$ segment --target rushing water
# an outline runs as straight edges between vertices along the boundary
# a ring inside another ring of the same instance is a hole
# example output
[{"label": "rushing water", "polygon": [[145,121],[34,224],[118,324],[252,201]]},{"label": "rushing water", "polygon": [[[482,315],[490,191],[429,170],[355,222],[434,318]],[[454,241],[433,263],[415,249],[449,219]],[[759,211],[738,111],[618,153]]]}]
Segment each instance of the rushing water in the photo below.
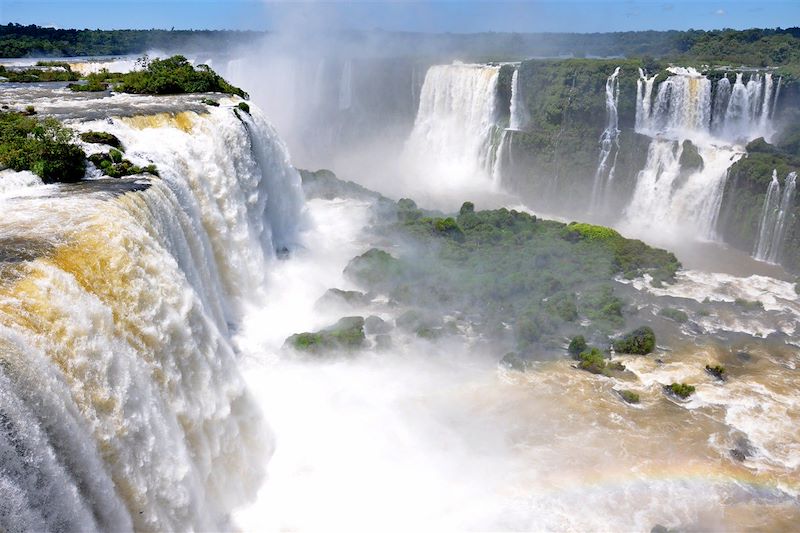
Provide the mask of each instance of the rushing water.
[{"label": "rushing water", "polygon": [[[30,172],[0,171],[0,528],[7,530],[386,530],[432,529],[541,530],[647,530],[657,523],[690,530],[790,530],[800,519],[800,403],[798,388],[800,307],[793,284],[763,275],[731,275],[697,267],[680,273],[676,284],[656,288],[644,278],[615,284],[630,303],[627,313],[659,324],[659,347],[652,357],[619,357],[630,373],[612,379],[579,371],[567,360],[537,362],[525,374],[500,368],[493,344],[468,331],[434,343],[393,328],[391,349],[381,349],[371,334],[366,351],[349,358],[305,359],[282,347],[286,336],[327,326],[345,314],[376,314],[392,325],[401,311],[385,295],[373,294],[359,307],[321,307],[317,302],[328,288],[359,289],[341,274],[349,259],[374,246],[392,245],[369,227],[380,211],[373,201],[343,197],[305,201],[285,148],[255,104],[249,114],[233,112],[234,99],[222,99],[219,109],[199,104],[201,96],[169,97],[71,95],[57,86],[3,87],[0,104],[33,103],[41,114],[55,114],[79,130],[101,130],[117,134],[134,164],[157,164],[161,178],[97,179],[71,186],[44,185]],[[431,68],[424,83],[417,123],[406,148],[419,157],[429,155],[428,182],[445,181],[453,194],[467,200],[470,180],[458,173],[449,182],[436,161],[453,162],[485,184],[491,167],[490,145],[495,126],[496,67],[452,65]],[[673,133],[655,134],[632,206],[661,221],[680,216],[696,229],[715,208],[708,184],[739,153],[735,147],[715,148],[699,141],[713,127],[713,111],[688,110],[679,117],[656,119]],[[678,79],[660,99],[706,106],[704,82]],[[704,169],[681,178],[682,131],[695,139]],[[662,107],[650,104],[654,80],[642,79],[640,125],[647,132]],[[673,382],[695,383],[698,391],[685,403],[664,395],[663,386]],[[690,320],[677,325],[659,316],[666,306],[685,310]],[[703,371],[705,364],[726,366],[730,380],[721,383]],[[643,400],[635,407],[619,400],[619,389],[635,390]],[[760,302],[761,307],[742,308],[740,301]]]},{"label": "rushing water", "polygon": [[228,104],[202,113],[181,110],[181,100],[160,99],[159,106],[172,106],[172,113],[143,114],[154,98],[110,97],[101,106],[127,109],[126,115],[98,121],[79,119],[86,100],[42,91],[36,108],[57,110],[78,128],[111,131],[124,142],[127,157],[136,163],[155,162],[162,179],[88,182],[73,186],[43,185],[26,173],[3,177],[0,280],[0,457],[0,523],[4,530],[210,530],[230,527],[228,513],[251,496],[263,477],[258,458],[268,451],[260,415],[243,383],[229,339],[229,324],[237,321],[247,301],[257,299],[275,249],[295,244],[302,198],[297,173],[289,166],[285,150],[256,108],[239,121]]},{"label": "rushing water", "polygon": [[605,102],[607,122],[606,127],[601,136],[598,166],[595,173],[591,199],[591,209],[595,211],[604,208],[606,187],[613,181],[617,157],[619,153],[619,123],[618,118],[619,82],[618,77],[621,69],[617,67],[607,80],[605,91]]},{"label": "rushing water", "polygon": [[[744,144],[760,136],[770,138],[773,129],[771,119],[774,104],[772,75],[753,73],[745,85],[743,73],[738,73],[732,85],[726,76],[719,80],[714,91],[710,80],[692,68],[670,68],[671,75],[659,84],[654,98],[655,77],[648,78],[641,70],[637,90],[636,131],[652,137],[645,167],[639,174],[633,196],[625,212],[622,225],[629,232],[640,235],[653,229],[666,230],[677,238],[688,237],[706,239],[716,239],[716,225],[728,170],[745,153]],[[686,149],[685,141],[691,142],[690,149],[695,149],[702,162],[698,167],[684,168],[681,159]]]},{"label": "rushing water", "polygon": [[476,65],[456,63],[451,65],[438,65],[430,67],[425,77],[414,127],[405,145],[406,158],[415,162],[418,170],[426,175],[434,175],[454,190],[489,182],[494,161],[494,137],[498,132],[497,124],[496,93],[499,71],[498,66]]},{"label": "rushing water", "polygon": [[509,129],[515,131],[524,131],[528,126],[530,121],[530,117],[525,97],[519,79],[519,67],[514,70],[512,77],[512,91],[510,103],[510,114]]},{"label": "rushing water", "polygon": [[787,175],[784,184],[784,191],[782,196],[776,170],[773,170],[772,179],[768,187],[762,210],[762,214],[759,224],[759,232],[753,253],[755,259],[772,263],[777,263],[780,257],[786,230],[786,223],[794,200],[796,185],[796,173],[792,172]]}]

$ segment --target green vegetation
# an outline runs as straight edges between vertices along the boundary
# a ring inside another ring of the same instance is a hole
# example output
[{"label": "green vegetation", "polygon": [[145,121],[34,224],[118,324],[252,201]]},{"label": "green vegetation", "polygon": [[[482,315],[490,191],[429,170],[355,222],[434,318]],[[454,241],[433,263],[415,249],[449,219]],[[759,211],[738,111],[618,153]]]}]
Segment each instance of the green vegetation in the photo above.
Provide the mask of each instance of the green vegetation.
[{"label": "green vegetation", "polygon": [[[758,234],[765,196],[774,170],[777,174],[782,186],[787,175],[792,171],[800,172],[800,128],[794,126],[794,130],[786,131],[780,138],[782,142],[777,145],[770,145],[762,139],[757,139],[747,145],[747,156],[740,159],[729,170],[720,210],[719,222],[717,228],[725,242],[749,253],[754,249]],[[789,272],[800,273],[800,202],[795,201],[790,214],[786,219],[787,224],[780,262]],[[800,124],[800,111],[789,117],[791,124]]]},{"label": "green vegetation", "polygon": [[735,298],[734,304],[739,307],[746,311],[763,311],[764,309],[762,302],[758,301],[753,301],[747,300],[743,298]]},{"label": "green vegetation", "polygon": [[684,323],[688,321],[689,317],[685,312],[678,309],[666,307],[660,310],[659,315],[674,321],[678,323]]},{"label": "green vegetation", "polygon": [[123,158],[122,154],[119,150],[112,148],[109,152],[92,154],[88,159],[99,169],[105,174],[110,177],[119,178],[131,175],[146,173],[156,176],[160,175],[155,165],[151,164],[144,167],[140,167]]},{"label": "green vegetation", "polygon": [[[534,353],[558,354],[563,350],[563,336],[581,333],[608,335],[625,326],[625,302],[614,293],[613,278],[624,271],[632,277],[666,271],[673,274],[679,265],[671,253],[651,248],[638,241],[629,241],[610,229],[584,225],[573,225],[541,220],[527,213],[504,209],[476,212],[472,203],[465,203],[456,217],[441,216],[418,209],[412,200],[404,199],[395,204],[383,199],[378,208],[382,214],[374,230],[386,236],[389,241],[409,243],[391,253],[375,249],[353,259],[345,270],[345,274],[371,292],[382,293],[401,304],[427,310],[440,316],[469,313],[473,327],[489,336],[508,339],[510,348],[524,356]],[[422,335],[443,331],[440,325],[422,324]],[[572,346],[574,356],[585,349]],[[642,250],[636,258],[630,250]]]},{"label": "green vegetation", "polygon": [[140,94],[174,94],[216,92],[237,95],[243,98],[248,98],[247,93],[240,89],[231,85],[206,65],[192,66],[184,56],[176,55],[166,59],[155,59],[147,62],[146,57],[143,62],[146,66],[143,70],[136,70],[123,74],[119,77],[120,83],[114,88],[121,92]]},{"label": "green vegetation", "polygon": [[649,354],[655,349],[656,343],[655,334],[651,328],[644,326],[637,329],[625,335],[621,338],[614,341],[613,345],[615,352],[621,353],[643,355]]},{"label": "green vegetation", "polygon": [[92,30],[60,29],[10,23],[5,25],[0,25],[0,57],[51,56],[57,57],[72,56],[100,56],[138,54],[152,49],[185,51],[209,47],[226,48],[230,45],[250,42],[264,33],[258,32],[239,31],[149,30]]},{"label": "green vegetation", "polygon": [[108,90],[109,84],[97,81],[90,81],[87,83],[72,83],[67,86],[71,91],[76,92],[102,92]]},{"label": "green vegetation", "polygon": [[606,361],[602,352],[598,349],[593,347],[579,355],[579,362],[578,367],[591,373],[596,374],[604,374],[606,370]]},{"label": "green vegetation", "polygon": [[302,352],[318,354],[333,350],[352,351],[362,347],[366,338],[364,332],[364,319],[360,317],[344,317],[335,324],[318,332],[312,333],[308,332],[292,335],[286,340],[285,345]]},{"label": "green vegetation", "polygon": [[0,112],[0,165],[19,171],[28,170],[38,175],[45,183],[62,182],[76,182],[83,178],[85,170],[85,152],[73,142],[74,136],[72,131],[53,118],[40,119],[19,113],[9,112]]},{"label": "green vegetation", "polygon": [[201,101],[203,104],[214,107],[219,107],[219,102],[211,98],[204,97]]},{"label": "green vegetation", "polygon": [[237,106],[239,110],[244,111],[242,112],[250,113],[250,109],[249,105],[245,102],[240,102]]},{"label": "green vegetation", "polygon": [[122,142],[114,135],[106,132],[88,131],[80,134],[81,140],[87,143],[100,144],[104,144],[123,151]]},{"label": "green vegetation", "polygon": [[682,399],[685,399],[695,392],[695,387],[694,386],[682,383],[673,383],[666,388],[667,392],[668,392]]},{"label": "green vegetation", "polygon": [[579,335],[572,338],[570,342],[568,347],[568,351],[572,356],[577,358],[581,353],[585,351],[588,347],[587,343],[583,335]]},{"label": "green vegetation", "polygon": [[623,400],[627,403],[632,404],[636,404],[640,403],[640,398],[639,394],[633,391],[629,390],[621,390],[617,392]]},{"label": "green vegetation", "polygon": [[726,369],[722,366],[717,364],[713,366],[707,364],[705,367],[706,372],[713,376],[717,379],[723,381],[727,380]]}]

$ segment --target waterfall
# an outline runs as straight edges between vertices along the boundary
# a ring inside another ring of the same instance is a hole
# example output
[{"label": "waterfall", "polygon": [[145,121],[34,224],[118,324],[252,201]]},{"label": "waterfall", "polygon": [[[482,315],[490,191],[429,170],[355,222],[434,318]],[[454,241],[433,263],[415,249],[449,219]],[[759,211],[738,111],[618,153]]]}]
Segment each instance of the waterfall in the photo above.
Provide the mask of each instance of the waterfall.
[{"label": "waterfall", "polygon": [[790,172],[784,180],[784,191],[782,196],[776,170],[773,170],[772,179],[768,187],[763,206],[758,236],[753,253],[755,259],[775,264],[779,261],[785,235],[787,219],[793,206],[796,186],[796,172]]},{"label": "waterfall", "polygon": [[753,253],[753,257],[759,260],[766,260],[769,255],[772,239],[776,225],[780,199],[780,186],[776,170],[773,170],[771,179],[766,194],[759,226],[759,232]]},{"label": "waterfall", "polygon": [[344,62],[340,79],[339,92],[339,110],[345,110],[350,109],[352,102],[352,79],[353,73],[352,64],[352,60],[349,59]]},{"label": "waterfall", "polygon": [[405,146],[405,154],[408,159],[423,166],[427,175],[438,175],[462,184],[464,180],[489,181],[493,167],[497,128],[496,95],[499,67],[456,63],[451,65],[437,65],[429,68],[422,87],[419,106],[414,126]]},{"label": "waterfall", "polygon": [[[632,198],[623,215],[623,223],[629,231],[640,231],[644,228],[669,228],[673,234],[708,239],[716,238],[716,225],[728,170],[744,153],[743,145],[760,136],[769,137],[773,130],[771,120],[780,83],[773,93],[772,74],[752,73],[745,84],[743,73],[737,73],[732,83],[727,76],[717,80],[713,93],[711,81],[694,69],[671,67],[669,78],[659,83],[654,97],[652,88],[653,78],[647,78],[642,70],[637,85],[636,132],[652,137],[645,168],[639,173]],[[684,141],[690,141],[697,154],[685,152]],[[691,160],[692,168],[683,168]]]},{"label": "waterfall", "polygon": [[716,135],[721,132],[724,125],[726,112],[731,95],[731,85],[730,81],[726,75],[717,82],[713,105],[712,116],[712,130]]},{"label": "waterfall", "polygon": [[[591,210],[596,212],[602,207],[607,187],[613,180],[617,157],[619,152],[619,125],[618,121],[619,77],[620,68],[618,66],[607,80],[605,90],[606,126],[600,138],[600,149],[598,165],[594,178],[591,202]],[[613,151],[614,155],[609,166],[609,159]]]},{"label": "waterfall", "polygon": [[635,128],[637,132],[642,131],[649,124],[651,117],[651,113],[652,91],[657,74],[648,78],[645,71],[639,68],[639,79],[637,79],[637,94],[636,111]]},{"label": "waterfall", "polygon": [[782,77],[779,77],[777,85],[775,91],[770,113],[770,120],[774,115],[775,111],[776,111],[782,83]]},{"label": "waterfall", "polygon": [[[263,477],[258,458],[269,452],[270,444],[237,367],[227,324],[235,322],[242,305],[261,289],[261,278],[277,248],[292,245],[301,219],[302,197],[297,173],[289,165],[286,151],[256,107],[236,118],[229,102],[205,114],[174,112],[74,123],[78,129],[111,131],[123,141],[126,157],[137,164],[153,161],[162,178],[87,183],[56,189],[20,178],[16,183],[29,185],[1,197],[0,241],[21,260],[0,262],[0,494],[0,529],[5,531],[56,530],[230,530],[230,511],[254,495]],[[150,98],[114,96],[121,104]],[[85,145],[89,152],[101,147]]]},{"label": "waterfall", "polygon": [[529,113],[524,98],[519,80],[519,68],[516,68],[512,76],[512,94],[510,104],[510,117],[509,130],[522,131],[528,126],[530,119]]}]

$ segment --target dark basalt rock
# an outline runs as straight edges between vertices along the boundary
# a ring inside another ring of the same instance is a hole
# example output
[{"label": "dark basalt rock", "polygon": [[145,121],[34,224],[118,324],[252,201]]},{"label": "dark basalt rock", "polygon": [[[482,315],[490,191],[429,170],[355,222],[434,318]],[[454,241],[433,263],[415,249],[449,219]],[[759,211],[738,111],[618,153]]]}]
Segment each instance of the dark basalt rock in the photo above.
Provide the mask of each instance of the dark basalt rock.
[{"label": "dark basalt rock", "polygon": [[387,333],[392,330],[392,325],[379,317],[374,315],[370,315],[365,320],[365,326],[364,324],[366,334],[383,334]]},{"label": "dark basalt rock", "polygon": [[336,288],[332,288],[327,290],[325,294],[317,301],[317,305],[324,306],[341,305],[358,306],[368,304],[370,300],[365,293],[358,291],[353,291],[343,290]]}]

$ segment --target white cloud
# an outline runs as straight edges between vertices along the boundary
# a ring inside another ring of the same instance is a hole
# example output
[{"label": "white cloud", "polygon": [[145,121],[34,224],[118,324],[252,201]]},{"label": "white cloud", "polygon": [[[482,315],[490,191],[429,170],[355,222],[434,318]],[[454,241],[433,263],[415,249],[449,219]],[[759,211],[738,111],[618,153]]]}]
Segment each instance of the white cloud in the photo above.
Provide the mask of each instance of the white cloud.
[{"label": "white cloud", "polygon": [[722,16],[723,16],[726,14],[725,10],[721,9],[719,9],[715,11],[715,15]]}]

